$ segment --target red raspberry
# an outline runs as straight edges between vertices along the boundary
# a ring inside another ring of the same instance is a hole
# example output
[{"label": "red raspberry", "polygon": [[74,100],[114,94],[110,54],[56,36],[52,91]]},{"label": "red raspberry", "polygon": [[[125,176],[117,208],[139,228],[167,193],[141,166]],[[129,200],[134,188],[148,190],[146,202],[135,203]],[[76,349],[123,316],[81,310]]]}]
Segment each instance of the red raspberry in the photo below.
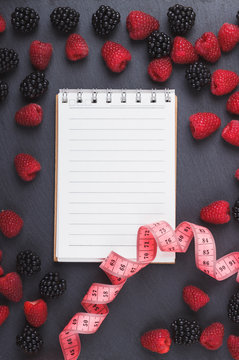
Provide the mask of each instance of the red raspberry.
[{"label": "red raspberry", "polygon": [[219,96],[227,94],[234,90],[234,88],[238,85],[239,81],[239,77],[236,73],[232,71],[219,69],[215,71],[212,75],[211,82],[211,92],[215,95]]},{"label": "red raspberry", "polygon": [[159,21],[152,16],[148,14],[141,11],[131,11],[127,17],[126,22],[126,26],[129,33],[130,38],[134,40],[142,40],[146,38],[154,31],[159,29]]},{"label": "red raspberry", "polygon": [[190,127],[192,134],[192,136],[196,139],[203,139],[207,137],[217,130],[221,125],[221,121],[219,117],[215,114],[206,112],[200,112],[190,116],[189,120],[190,122]]},{"label": "red raspberry", "polygon": [[234,114],[239,115],[239,91],[238,91],[234,93],[233,93],[229,98],[227,102],[226,108],[227,106],[227,111],[228,111]]},{"label": "red raspberry", "polygon": [[103,46],[101,50],[101,53],[104,60],[109,69],[114,72],[122,72],[125,68],[127,64],[131,59],[131,55],[129,51],[121,45],[117,43],[111,41],[107,41]]},{"label": "red raspberry", "polygon": [[188,64],[196,62],[198,59],[198,55],[197,55],[193,46],[188,40],[182,37],[178,36],[174,39],[171,55],[172,60],[176,63],[181,64]]},{"label": "red raspberry", "polygon": [[0,33],[4,32],[6,28],[6,24],[5,20],[1,14],[0,17]]},{"label": "red raspberry", "polygon": [[192,310],[196,312],[197,311],[208,303],[210,299],[208,295],[203,291],[197,287],[195,286],[190,285],[183,288],[183,298],[185,302]]},{"label": "red raspberry", "polygon": [[196,41],[195,46],[195,50],[197,54],[204,58],[206,60],[212,63],[217,62],[221,55],[221,52],[218,40],[216,36],[216,35],[211,32],[206,32]]},{"label": "red raspberry", "polygon": [[4,268],[3,270],[2,266],[0,266],[0,275],[1,277],[4,273]]},{"label": "red raspberry", "polygon": [[53,49],[51,44],[36,40],[31,43],[30,48],[30,59],[32,64],[36,69],[41,70],[45,70],[47,67],[50,61],[52,55]]},{"label": "red raspberry", "polygon": [[9,310],[8,306],[0,305],[0,326],[2,325],[9,315]]},{"label": "red raspberry", "polygon": [[170,349],[170,347],[172,342],[169,331],[165,329],[156,329],[147,332],[141,336],[141,345],[145,348],[153,352],[160,353],[158,354],[163,354],[167,353]]},{"label": "red raspberry", "polygon": [[23,221],[20,216],[13,211],[11,210],[4,210],[0,212],[0,229],[4,235],[5,236],[8,238],[11,238],[17,236],[20,232],[22,228],[23,224]]},{"label": "red raspberry", "polygon": [[28,154],[21,153],[16,156],[14,160],[15,167],[18,174],[21,179],[25,181],[31,181],[35,178],[37,173],[41,170],[41,166],[40,164],[35,158]]},{"label": "red raspberry", "polygon": [[239,179],[239,168],[238,168],[235,173],[235,176],[238,181]]},{"label": "red raspberry", "polygon": [[151,61],[148,67],[148,73],[152,80],[159,82],[163,82],[167,80],[170,76],[172,72],[172,65],[170,57],[163,57],[165,58],[157,59]]},{"label": "red raspberry", "polygon": [[239,360],[239,336],[231,335],[228,338],[227,343],[228,349],[230,353],[232,358],[235,360]]},{"label": "red raspberry", "polygon": [[211,350],[216,350],[222,346],[223,342],[224,332],[224,328],[223,324],[219,322],[216,322],[211,324],[211,325],[204,329],[201,335],[200,340],[201,345],[205,347],[206,349]]},{"label": "red raspberry", "polygon": [[239,28],[237,25],[226,23],[224,23],[220,29],[218,33],[218,37],[219,43],[220,46],[222,51],[227,52],[232,50],[236,45],[239,41]]},{"label": "red raspberry", "polygon": [[66,48],[65,46],[66,55],[69,60],[74,61],[80,60],[84,58],[88,55],[89,51],[88,45],[87,44],[85,40],[81,35],[74,33],[69,36],[66,42]]},{"label": "red raspberry", "polygon": [[238,146],[239,146],[239,121],[237,120],[231,120],[225,127],[222,132],[222,136],[224,140],[233,145]]},{"label": "red raspberry", "polygon": [[202,208],[200,213],[200,217],[203,221],[214,224],[222,224],[226,223],[230,221],[230,206],[228,202],[223,200],[219,200],[219,201],[212,202],[211,204]]},{"label": "red raspberry", "polygon": [[[2,266],[0,266],[0,275],[1,277],[4,273],[4,268],[3,270]],[[0,263],[2,260],[2,250],[0,250]]]},{"label": "red raspberry", "polygon": [[43,111],[40,105],[32,103],[23,107],[15,113],[15,120],[18,125],[30,127],[38,126],[41,123],[43,115]]},{"label": "red raspberry", "polygon": [[0,277],[0,293],[5,296],[8,300],[15,302],[19,302],[22,298],[22,282],[20,276],[15,272],[14,272],[6,274],[4,277]]},{"label": "red raspberry", "polygon": [[41,299],[39,299],[35,301],[26,301],[24,304],[24,312],[28,323],[34,327],[39,327],[44,324],[47,318],[47,305],[45,301]]}]

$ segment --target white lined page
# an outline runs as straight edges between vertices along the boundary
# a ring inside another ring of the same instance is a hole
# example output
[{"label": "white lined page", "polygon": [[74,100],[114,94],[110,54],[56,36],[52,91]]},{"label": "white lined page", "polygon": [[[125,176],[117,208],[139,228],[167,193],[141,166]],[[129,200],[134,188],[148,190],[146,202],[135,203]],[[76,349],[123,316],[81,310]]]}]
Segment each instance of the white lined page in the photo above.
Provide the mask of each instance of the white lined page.
[{"label": "white lined page", "polygon": [[[175,150],[176,146],[175,135],[175,98],[174,91],[170,91],[171,102],[165,102],[164,91],[157,91],[157,103],[150,103],[151,91],[147,90],[141,91],[141,103],[136,103],[136,90],[126,90],[127,103],[121,103],[121,90],[112,90],[112,103],[106,103],[106,90],[97,90],[97,103],[91,103],[92,95],[92,90],[82,90],[82,103],[77,103],[77,91],[68,91],[66,104],[62,102],[63,95],[62,90],[58,96],[58,159],[56,256],[59,261],[101,261],[112,250],[128,258],[135,259],[136,255],[136,239],[138,227],[144,224],[166,219],[174,228],[175,224],[175,197],[176,161]],[[174,262],[174,254],[158,252],[155,262]]]}]

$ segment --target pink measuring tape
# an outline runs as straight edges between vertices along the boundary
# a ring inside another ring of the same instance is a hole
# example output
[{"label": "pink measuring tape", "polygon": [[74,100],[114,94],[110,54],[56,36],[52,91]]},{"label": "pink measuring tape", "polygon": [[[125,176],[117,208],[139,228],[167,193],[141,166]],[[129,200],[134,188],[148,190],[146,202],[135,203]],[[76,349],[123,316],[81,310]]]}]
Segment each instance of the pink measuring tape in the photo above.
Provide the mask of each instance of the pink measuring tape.
[{"label": "pink measuring tape", "polygon": [[143,268],[153,261],[156,255],[158,246],[161,251],[182,253],[186,252],[193,237],[195,240],[195,259],[197,268],[219,281],[223,280],[238,272],[237,279],[239,283],[239,252],[232,252],[216,261],[216,248],[214,239],[211,233],[207,228],[187,222],[181,223],[174,231],[170,225],[164,221],[143,226],[139,228],[137,236],[137,261],[133,261],[126,259],[112,251],[107,258],[101,263],[100,267],[108,276],[112,284],[105,284],[93,283],[81,303],[86,312],[81,312],[76,314],[60,334],[59,338],[63,354],[65,360],[76,360],[79,356],[81,349],[80,339],[78,334],[91,334],[97,331],[109,312],[107,304],[114,300],[125,283],[127,279],[134,275]]}]

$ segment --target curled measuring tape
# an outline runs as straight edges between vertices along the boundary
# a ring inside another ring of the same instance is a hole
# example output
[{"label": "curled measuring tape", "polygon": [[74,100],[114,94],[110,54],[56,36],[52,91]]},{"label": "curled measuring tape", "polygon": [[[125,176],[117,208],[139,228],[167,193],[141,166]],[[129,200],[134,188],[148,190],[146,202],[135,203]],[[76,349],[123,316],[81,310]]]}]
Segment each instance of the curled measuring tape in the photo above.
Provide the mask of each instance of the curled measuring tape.
[{"label": "curled measuring tape", "polygon": [[214,239],[211,233],[207,228],[187,222],[181,223],[174,231],[170,225],[164,221],[140,227],[137,236],[137,261],[133,261],[126,259],[112,251],[107,258],[101,263],[100,267],[110,279],[111,284],[107,284],[93,283],[84,297],[81,303],[86,312],[81,312],[76,314],[60,334],[59,338],[63,354],[65,360],[76,360],[79,356],[81,349],[79,334],[91,334],[96,332],[108,314],[109,310],[107,304],[114,300],[125,283],[127,279],[135,274],[154,260],[157,252],[157,245],[161,251],[182,253],[186,252],[194,236],[195,243],[195,260],[197,268],[220,282],[238,272],[237,279],[239,283],[239,252],[234,252],[216,260],[216,248]]}]

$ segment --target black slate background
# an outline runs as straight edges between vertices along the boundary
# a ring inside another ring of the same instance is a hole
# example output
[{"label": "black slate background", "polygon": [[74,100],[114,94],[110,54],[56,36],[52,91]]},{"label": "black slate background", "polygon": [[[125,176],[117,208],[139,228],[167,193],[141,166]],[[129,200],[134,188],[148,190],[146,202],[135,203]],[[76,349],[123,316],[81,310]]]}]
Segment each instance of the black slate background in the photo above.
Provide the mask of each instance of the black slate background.
[{"label": "black slate background", "polygon": [[[42,272],[31,279],[23,279],[24,295],[20,304],[10,304],[10,317],[0,329],[0,360],[24,359],[49,360],[62,359],[58,335],[76,311],[81,311],[80,302],[91,283],[108,281],[96,264],[57,264],[53,262],[54,143],[55,96],[59,88],[144,88],[161,87],[152,82],[147,74],[148,58],[144,42],[130,41],[125,26],[126,15],[132,10],[143,10],[159,18],[162,31],[168,32],[166,13],[169,6],[174,5],[175,1],[152,0],[110,1],[106,2],[119,10],[122,16],[122,21],[110,39],[121,43],[129,49],[133,60],[122,74],[112,74],[105,66],[99,53],[104,41],[94,35],[91,25],[91,14],[101,5],[101,1],[53,0],[30,1],[18,0],[2,1],[0,5],[0,11],[7,20],[7,31],[0,36],[0,47],[12,47],[19,53],[20,61],[17,70],[0,77],[9,82],[10,93],[6,101],[0,105],[0,205],[2,209],[9,208],[19,213],[24,219],[24,228],[19,237],[9,240],[0,235],[0,247],[4,252],[3,265],[6,272],[15,271],[15,255],[22,249],[30,248],[39,253],[42,259]],[[226,360],[230,358],[226,345],[226,339],[230,333],[239,335],[239,326],[234,325],[227,319],[226,310],[228,299],[237,288],[235,276],[221,283],[207,276],[195,268],[193,244],[187,254],[178,255],[176,265],[151,265],[130,280],[110,307],[110,314],[96,334],[91,336],[82,336],[81,360],[131,360],[162,359],[159,355],[148,352],[140,347],[139,338],[144,331],[158,327],[168,327],[171,321],[181,316],[199,321],[204,328],[214,321],[222,321],[225,326],[225,336],[223,348],[215,352],[208,351],[199,345],[185,347],[175,346],[163,359],[192,360],[204,360],[209,359]],[[224,142],[220,136],[221,130],[232,118],[226,111],[227,96],[216,98],[206,89],[199,94],[190,91],[184,78],[184,66],[174,66],[173,74],[165,86],[176,89],[178,97],[178,161],[177,184],[177,223],[186,220],[200,224],[199,213],[201,207],[215,200],[224,199],[233,204],[239,193],[239,185],[233,177],[235,171],[239,166],[238,149]],[[14,113],[27,102],[19,94],[19,83],[32,69],[28,54],[30,43],[35,39],[52,42],[54,49],[54,54],[46,75],[50,82],[49,91],[38,101],[44,110],[44,121],[38,129],[26,129],[17,127],[14,121]],[[45,344],[41,352],[33,357],[24,354],[15,346],[15,338],[24,325],[23,302],[39,298],[38,283],[47,271],[58,271],[67,281],[68,288],[66,294],[57,300],[49,302],[49,317],[41,331]],[[49,20],[49,15],[54,8],[59,5],[76,7],[82,15],[77,30],[88,42],[90,49],[89,57],[75,64],[66,61],[64,51],[66,36],[54,31]],[[180,0],[183,4],[193,6],[197,14],[196,23],[187,38],[193,42],[205,31],[216,32],[224,22],[234,23],[239,6],[237,0]],[[188,119],[191,114],[200,111],[216,112],[222,119],[222,127],[216,134],[201,142],[194,141],[189,130]],[[10,16],[15,6],[32,6],[39,12],[41,19],[36,33],[27,35],[15,33],[10,24]],[[20,152],[29,152],[42,163],[42,173],[31,183],[24,184],[16,175],[13,164],[14,156]],[[229,224],[209,227],[215,235],[218,257],[238,248],[238,225],[233,219]],[[197,314],[192,313],[182,300],[182,287],[188,284],[194,284],[209,292],[211,302]],[[228,54],[224,54],[217,64],[211,66],[211,70],[221,68],[239,71],[238,47]],[[8,303],[1,295],[0,303]]]}]

